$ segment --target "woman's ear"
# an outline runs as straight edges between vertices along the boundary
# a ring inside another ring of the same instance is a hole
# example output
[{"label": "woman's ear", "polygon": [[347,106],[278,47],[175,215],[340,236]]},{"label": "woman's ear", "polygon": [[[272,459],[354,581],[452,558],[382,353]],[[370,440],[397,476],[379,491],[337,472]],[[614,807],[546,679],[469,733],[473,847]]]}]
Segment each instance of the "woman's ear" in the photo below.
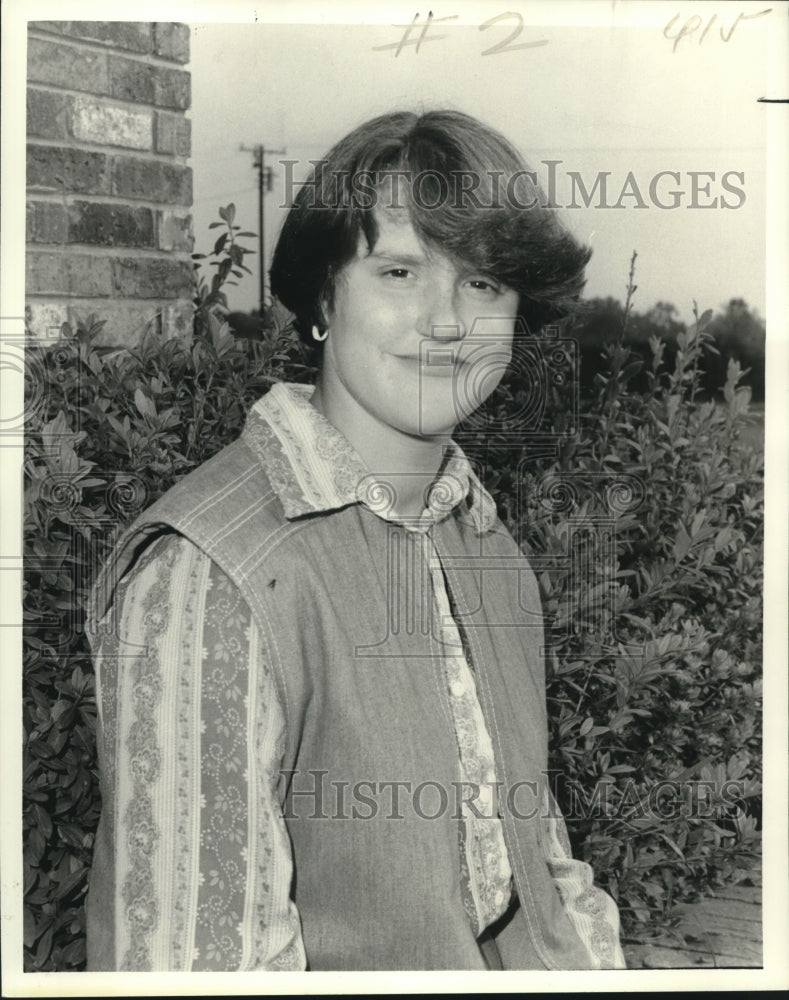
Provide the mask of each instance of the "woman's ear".
[{"label": "woman's ear", "polygon": [[327,274],[323,289],[318,297],[316,310],[317,314],[316,323],[322,331],[330,326],[331,315],[333,311],[333,293],[335,276],[331,267]]}]

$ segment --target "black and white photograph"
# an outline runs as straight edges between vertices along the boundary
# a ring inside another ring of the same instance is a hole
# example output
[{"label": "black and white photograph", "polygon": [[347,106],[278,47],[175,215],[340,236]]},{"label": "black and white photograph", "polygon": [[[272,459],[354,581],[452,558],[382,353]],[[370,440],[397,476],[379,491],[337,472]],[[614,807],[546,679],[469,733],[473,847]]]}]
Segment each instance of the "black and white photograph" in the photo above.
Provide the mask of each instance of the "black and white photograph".
[{"label": "black and white photograph", "polygon": [[455,1],[437,5],[205,2],[120,5],[8,1],[3,7],[0,391],[2,724],[3,994],[10,996],[341,993],[769,990],[788,986],[787,569],[789,3]]}]

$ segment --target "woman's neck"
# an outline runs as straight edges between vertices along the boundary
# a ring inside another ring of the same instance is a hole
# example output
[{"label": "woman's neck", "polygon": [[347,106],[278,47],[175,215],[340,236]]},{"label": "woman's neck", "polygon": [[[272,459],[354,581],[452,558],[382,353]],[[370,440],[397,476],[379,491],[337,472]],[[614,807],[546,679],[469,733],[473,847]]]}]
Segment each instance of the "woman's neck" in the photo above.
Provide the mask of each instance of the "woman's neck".
[{"label": "woman's neck", "polygon": [[451,442],[450,434],[429,438],[410,435],[380,421],[346,398],[336,399],[319,380],[310,401],[314,407],[348,439],[374,477],[381,483],[390,485],[393,491],[395,512],[404,517],[418,517],[424,509],[426,492],[437,476]]}]

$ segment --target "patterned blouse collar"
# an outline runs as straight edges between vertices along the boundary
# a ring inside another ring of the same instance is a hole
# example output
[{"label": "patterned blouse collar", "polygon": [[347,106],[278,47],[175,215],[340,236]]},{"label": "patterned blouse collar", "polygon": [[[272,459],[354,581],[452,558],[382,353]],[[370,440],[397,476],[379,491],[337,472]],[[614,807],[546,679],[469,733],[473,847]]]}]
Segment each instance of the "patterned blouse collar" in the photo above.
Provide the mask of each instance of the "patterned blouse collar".
[{"label": "patterned blouse collar", "polygon": [[359,502],[384,519],[400,521],[418,530],[426,530],[458,508],[457,516],[481,534],[491,529],[496,519],[496,504],[477,478],[461,448],[452,441],[441,471],[429,490],[427,507],[419,519],[399,518],[394,508],[394,485],[375,478],[346,437],[310,404],[314,386],[278,382],[251,408],[244,432],[245,439],[263,462],[288,519],[334,510]]}]

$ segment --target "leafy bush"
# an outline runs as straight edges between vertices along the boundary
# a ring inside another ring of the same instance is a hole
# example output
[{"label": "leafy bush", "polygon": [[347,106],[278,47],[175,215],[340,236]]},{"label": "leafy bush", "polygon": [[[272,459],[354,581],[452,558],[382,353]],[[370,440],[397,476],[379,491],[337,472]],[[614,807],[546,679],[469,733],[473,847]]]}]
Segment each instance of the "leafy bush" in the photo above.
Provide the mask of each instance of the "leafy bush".
[{"label": "leafy bush", "polygon": [[[763,319],[740,298],[733,298],[708,322],[707,331],[713,336],[708,339],[708,347],[700,361],[700,387],[705,398],[713,398],[725,380],[729,360],[738,360],[743,370],[742,384],[750,388],[755,402],[764,402],[765,381],[764,376],[766,331]],[[615,298],[594,298],[584,302],[579,314],[575,335],[580,345],[584,386],[587,390],[592,387],[601,350],[610,337],[611,331],[621,329],[625,322],[624,305]],[[688,326],[678,318],[677,308],[671,303],[659,302],[644,313],[631,312],[627,318],[624,342],[649,368],[651,355],[649,343],[651,337],[657,336],[665,342],[664,356],[669,366],[674,366],[678,337]],[[648,381],[644,370],[631,384],[631,388],[647,391]]]},{"label": "leafy bush", "polygon": [[[706,315],[680,336],[673,370],[661,365],[662,344],[654,339],[646,393],[631,391],[639,366],[615,330],[605,352],[605,370],[578,414],[580,433],[571,433],[577,386],[571,379],[553,387],[554,401],[524,442],[505,433],[534,390],[513,375],[487,407],[500,431],[484,433],[476,421],[459,430],[459,439],[481,464],[504,517],[533,560],[543,590],[550,652],[549,701],[553,764],[564,777],[557,789],[578,854],[593,862],[598,880],[618,898],[626,927],[667,914],[671,901],[739,874],[754,862],[760,770],[761,456],[737,441],[749,408],[736,364],[730,364],[722,405],[697,401],[698,359],[708,336]],[[29,971],[75,970],[85,967],[83,900],[99,808],[94,741],[95,705],[92,669],[82,629],[82,610],[92,579],[121,527],[178,479],[238,435],[248,405],[277,380],[304,381],[313,374],[302,347],[277,306],[267,309],[260,341],[235,340],[215,312],[224,306],[222,285],[243,263],[231,210],[224,209],[227,237],[213,248],[219,269],[212,282],[198,281],[193,342],[146,337],[134,351],[97,347],[102,323],[90,320],[48,347],[30,343],[25,475],[24,714],[25,946]],[[661,818],[637,806],[666,778],[708,781],[714,787],[707,814]],[[724,781],[739,781],[734,799],[721,796]],[[599,808],[582,808],[596,792]]]},{"label": "leafy bush", "polygon": [[[632,282],[619,329],[611,330],[593,391],[581,402],[578,433],[551,440],[546,434],[496,443],[473,431],[463,445],[491,472],[501,508],[538,574],[548,626],[550,748],[558,795],[577,854],[593,864],[597,880],[618,900],[626,933],[669,914],[672,901],[743,875],[759,863],[763,480],[763,451],[740,437],[748,432],[750,390],[741,386],[739,363],[730,359],[721,401],[699,401],[700,359],[711,343],[710,312],[679,333],[672,368],[663,364],[663,341],[651,337],[652,365],[643,373],[641,359],[626,346],[626,324],[633,288]],[[522,412],[531,389],[509,379],[493,402],[493,422],[506,426],[506,414]],[[566,387],[554,392],[552,430],[561,429],[572,394]],[[646,392],[632,391],[635,380],[646,381]]]}]

